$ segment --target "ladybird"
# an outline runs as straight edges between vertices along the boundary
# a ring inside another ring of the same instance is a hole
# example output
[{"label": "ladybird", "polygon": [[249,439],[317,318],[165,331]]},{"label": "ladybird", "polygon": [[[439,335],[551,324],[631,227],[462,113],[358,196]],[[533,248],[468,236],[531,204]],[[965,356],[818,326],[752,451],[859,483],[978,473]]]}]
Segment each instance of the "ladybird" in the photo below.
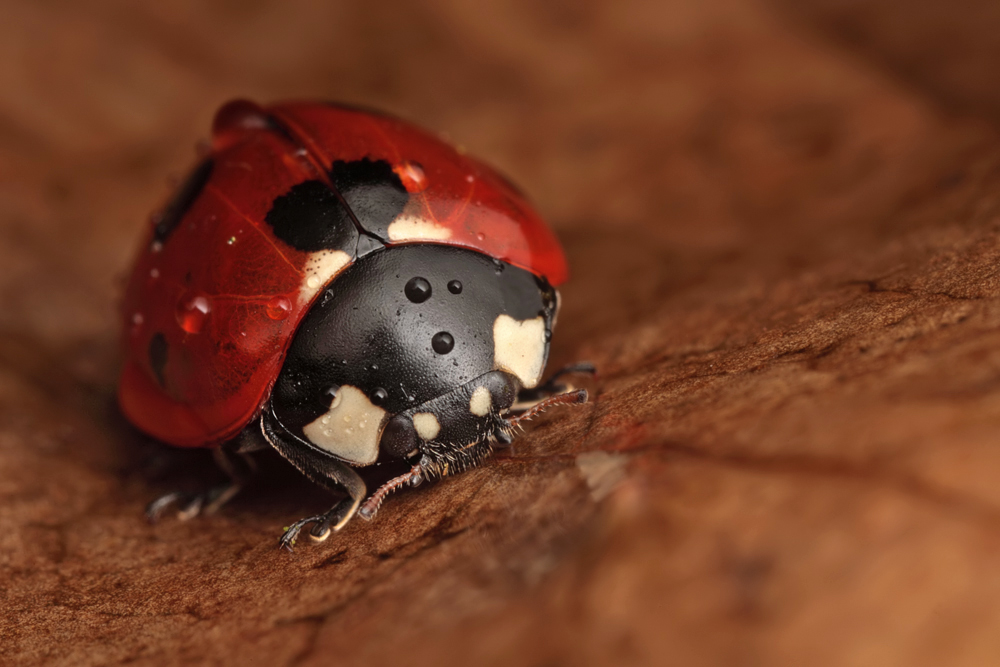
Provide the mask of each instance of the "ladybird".
[{"label": "ladybird", "polygon": [[[272,447],[310,480],[342,497],[329,511],[297,521],[284,531],[279,544],[290,549],[303,529],[317,541],[342,528],[355,514],[370,520],[389,491],[458,473],[480,464],[496,447],[509,444],[517,426],[547,406],[587,401],[587,393],[556,381],[567,372],[593,372],[588,363],[572,366],[541,382],[559,304],[557,287],[567,279],[567,263],[557,239],[516,188],[493,170],[429,133],[389,115],[331,103],[297,102],[262,106],[238,99],[223,106],[214,117],[210,148],[151,222],[123,297],[124,363],[117,394],[122,412],[133,425],[152,438],[179,447],[209,447],[231,482],[198,494],[170,493],[153,502],[146,513],[154,520],[175,503],[187,517],[219,507],[245,486],[253,469],[252,452]],[[404,473],[369,492],[357,469],[394,461]]]}]

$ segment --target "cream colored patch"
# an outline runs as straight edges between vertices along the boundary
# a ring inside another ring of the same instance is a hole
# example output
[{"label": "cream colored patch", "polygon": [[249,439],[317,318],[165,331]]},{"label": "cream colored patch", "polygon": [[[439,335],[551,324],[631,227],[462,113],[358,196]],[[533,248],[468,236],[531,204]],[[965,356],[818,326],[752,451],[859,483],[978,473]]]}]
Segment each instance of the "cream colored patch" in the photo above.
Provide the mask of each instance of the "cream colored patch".
[{"label": "cream colored patch", "polygon": [[439,433],[441,427],[435,415],[431,413],[418,413],[414,415],[412,420],[416,431],[420,438],[425,441],[433,440]]},{"label": "cream colored patch", "polygon": [[492,398],[490,392],[486,387],[480,386],[475,389],[470,398],[470,412],[477,416],[484,416],[488,414],[492,406]]},{"label": "cream colored patch", "polygon": [[451,238],[452,234],[451,229],[437,224],[422,217],[404,214],[396,218],[389,226],[387,231],[389,239],[393,241],[426,240],[445,240]]},{"label": "cream colored patch", "polygon": [[311,253],[304,267],[304,277],[299,290],[299,303],[304,304],[310,302],[329,282],[335,276],[351,262],[351,257],[345,252],[338,250],[323,250]]},{"label": "cream colored patch", "polygon": [[349,463],[363,465],[374,463],[378,455],[378,447],[382,424],[386,414],[385,410],[372,404],[363,392],[351,385],[344,385],[339,389],[328,410],[325,414],[303,428],[303,433],[312,443]]},{"label": "cream colored patch", "polygon": [[602,451],[595,451],[579,454],[576,458],[576,463],[590,490],[592,499],[598,502],[611,493],[625,477],[626,472],[625,467],[628,459],[625,455],[610,453]]},{"label": "cream colored patch", "polygon": [[501,314],[494,322],[494,368],[509,372],[516,376],[525,388],[532,388],[537,385],[542,373],[546,356],[545,323],[541,316],[528,320],[518,321],[505,314]]}]

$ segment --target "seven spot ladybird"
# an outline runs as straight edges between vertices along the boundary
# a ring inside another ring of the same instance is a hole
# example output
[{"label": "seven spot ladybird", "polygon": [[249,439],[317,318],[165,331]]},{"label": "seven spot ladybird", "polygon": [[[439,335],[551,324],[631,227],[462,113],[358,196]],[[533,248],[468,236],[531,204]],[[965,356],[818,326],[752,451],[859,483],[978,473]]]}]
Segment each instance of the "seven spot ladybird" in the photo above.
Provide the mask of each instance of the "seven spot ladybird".
[{"label": "seven spot ladybird", "polygon": [[[287,103],[264,107],[236,100],[222,107],[214,119],[211,148],[152,222],[127,287],[123,310],[125,361],[117,396],[126,418],[147,435],[178,447],[211,447],[232,482],[197,495],[168,494],[149,505],[151,520],[178,502],[185,517],[216,508],[237,493],[253,468],[247,453],[271,446],[314,483],[346,496],[325,514],[307,517],[287,528],[279,543],[289,549],[304,526],[317,541],[339,529],[357,513],[370,520],[389,491],[462,471],[481,463],[497,444],[510,444],[515,425],[552,404],[585,402],[587,393],[555,382],[540,383],[559,304],[556,287],[567,279],[567,262],[555,237],[514,186],[487,167],[418,128],[387,115],[328,103]],[[401,462],[407,471],[370,494],[355,468],[389,461]],[[587,363],[562,372],[594,372]]]}]

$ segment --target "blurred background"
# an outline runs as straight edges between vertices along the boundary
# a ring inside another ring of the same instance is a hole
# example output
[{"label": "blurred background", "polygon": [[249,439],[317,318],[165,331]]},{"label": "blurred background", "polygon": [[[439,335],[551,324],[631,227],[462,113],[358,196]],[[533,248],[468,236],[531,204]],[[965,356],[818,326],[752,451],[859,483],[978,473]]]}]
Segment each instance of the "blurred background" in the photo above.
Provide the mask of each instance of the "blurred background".
[{"label": "blurred background", "polygon": [[[15,664],[367,664],[986,665],[1000,660],[1000,514],[999,201],[1000,4],[983,0],[710,0],[424,2],[1,0],[0,9],[0,618],[0,653]],[[274,546],[282,527],[324,498],[280,473],[214,518],[149,526],[140,519],[144,503],[167,486],[144,471],[146,444],[125,426],[114,407],[119,291],[147,218],[190,164],[218,106],[235,96],[257,100],[321,98],[381,108],[423,125],[500,168],[524,189],[563,239],[572,268],[551,365],[589,358],[601,369],[588,407],[547,415],[511,450],[480,470],[390,500],[372,525],[358,522],[322,545],[282,554]]]}]

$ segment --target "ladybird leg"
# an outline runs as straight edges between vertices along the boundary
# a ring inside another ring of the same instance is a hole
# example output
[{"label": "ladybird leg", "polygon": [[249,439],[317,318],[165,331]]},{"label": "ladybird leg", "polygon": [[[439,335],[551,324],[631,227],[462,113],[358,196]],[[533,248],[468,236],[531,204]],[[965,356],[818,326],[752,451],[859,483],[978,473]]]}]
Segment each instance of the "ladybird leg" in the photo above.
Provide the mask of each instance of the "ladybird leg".
[{"label": "ladybird leg", "polygon": [[230,480],[229,484],[216,487],[205,494],[203,512],[208,513],[214,513],[236,496],[256,474],[256,464],[252,458],[240,451],[232,451],[226,447],[222,447],[213,451],[214,458],[218,467],[229,476]]},{"label": "ladybird leg", "polygon": [[333,532],[339,531],[356,513],[367,492],[366,484],[355,471],[339,460],[299,440],[282,428],[276,420],[272,422],[266,411],[261,420],[261,432],[275,450],[314,483],[334,493],[347,493],[347,497],[340,501],[326,513],[305,518],[287,528],[279,541],[280,546],[291,549],[299,534],[306,525],[315,524],[308,534],[317,541],[323,541]]},{"label": "ladybird leg", "polygon": [[249,481],[256,471],[256,465],[250,457],[230,448],[227,444],[213,451],[213,457],[217,465],[229,478],[229,483],[215,486],[198,493],[171,492],[157,498],[147,506],[145,514],[148,520],[155,523],[171,506],[179,505],[178,518],[185,521],[204,513],[214,513],[233,498]]},{"label": "ladybird leg", "polygon": [[555,372],[543,385],[530,389],[524,389],[519,392],[516,401],[511,410],[515,412],[525,411],[549,397],[569,392],[573,390],[572,386],[557,381],[566,375],[575,374],[583,374],[592,375],[596,374],[596,369],[591,362],[577,362],[563,367]]}]

